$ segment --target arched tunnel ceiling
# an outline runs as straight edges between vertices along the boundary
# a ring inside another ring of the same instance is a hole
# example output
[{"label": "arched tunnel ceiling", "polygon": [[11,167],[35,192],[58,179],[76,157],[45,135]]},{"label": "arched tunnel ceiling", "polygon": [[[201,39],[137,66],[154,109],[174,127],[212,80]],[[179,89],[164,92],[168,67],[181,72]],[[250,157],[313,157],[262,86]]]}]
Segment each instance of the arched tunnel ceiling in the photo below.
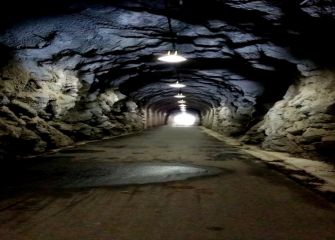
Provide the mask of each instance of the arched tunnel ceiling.
[{"label": "arched tunnel ceiling", "polygon": [[[334,43],[335,37],[330,34],[335,25],[334,20],[335,8],[332,0],[287,1],[209,0],[205,2],[186,0],[171,0],[165,1],[136,0],[130,1],[61,2],[52,4],[48,7],[32,2],[24,6],[27,11],[21,19],[12,16],[15,7],[2,10],[2,24],[1,49],[9,49],[23,65],[31,71],[31,78],[49,80],[50,72],[65,71],[75,72],[92,91],[102,91],[107,88],[119,88],[121,92],[158,110],[170,111],[177,107],[173,96],[178,92],[166,85],[175,81],[178,73],[180,78],[188,87],[182,90],[187,96],[189,107],[202,111],[221,103],[246,104],[254,104],[258,98],[270,102],[282,97],[288,86],[298,74],[307,75],[316,68],[330,63],[335,51]],[[178,51],[189,59],[185,63],[173,65],[157,61],[158,57],[171,49],[171,37],[166,16],[170,16]]]}]

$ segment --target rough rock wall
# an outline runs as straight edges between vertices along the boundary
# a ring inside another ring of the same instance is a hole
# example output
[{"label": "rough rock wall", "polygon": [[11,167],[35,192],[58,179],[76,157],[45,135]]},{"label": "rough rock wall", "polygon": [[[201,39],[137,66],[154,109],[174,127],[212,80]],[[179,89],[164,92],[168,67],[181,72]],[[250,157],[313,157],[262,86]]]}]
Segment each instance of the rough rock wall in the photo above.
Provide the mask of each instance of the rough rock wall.
[{"label": "rough rock wall", "polygon": [[75,72],[56,68],[44,69],[43,76],[36,77],[33,71],[24,67],[19,61],[13,61],[0,71],[0,77],[0,157],[13,157],[19,154],[23,155],[42,152],[54,148],[68,146],[77,141],[100,138],[104,136],[113,136],[141,130],[144,128],[143,119],[143,110],[135,103],[115,89],[109,88],[102,90],[98,88],[94,89],[84,81],[80,80]]},{"label": "rough rock wall", "polygon": [[210,128],[214,130],[228,135],[235,136],[240,135],[246,132],[254,118],[254,114],[256,110],[257,97],[262,95],[263,90],[260,84],[256,82],[250,81],[246,81],[243,85],[239,82],[235,85],[231,89],[230,95],[222,99],[218,106],[214,106],[202,116],[202,124],[206,127]]},{"label": "rough rock wall", "polygon": [[248,125],[252,118],[252,114],[254,111],[254,106],[249,103],[245,103],[245,106],[238,107],[230,105],[222,104],[222,106],[211,109],[204,117],[202,122],[204,126],[212,129],[221,133],[234,136],[234,135],[238,135],[246,131]]},{"label": "rough rock wall", "polygon": [[299,79],[292,85],[289,88],[282,100],[277,102],[264,117],[263,121],[251,128],[243,139],[246,143],[260,143],[264,148],[269,149],[294,153],[300,155],[319,157],[330,159],[335,156],[335,71],[325,71],[317,71],[313,76],[303,77]]}]

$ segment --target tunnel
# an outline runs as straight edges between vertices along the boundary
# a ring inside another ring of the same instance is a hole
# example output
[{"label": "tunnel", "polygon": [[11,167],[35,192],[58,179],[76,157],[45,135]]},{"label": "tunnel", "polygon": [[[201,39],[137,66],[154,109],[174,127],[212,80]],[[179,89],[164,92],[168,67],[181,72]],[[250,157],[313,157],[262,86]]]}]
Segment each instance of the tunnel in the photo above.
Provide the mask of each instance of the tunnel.
[{"label": "tunnel", "polygon": [[110,239],[180,240],[265,239],[335,239],[335,169],[335,35],[335,3],[331,0],[209,0],[205,1],[183,0],[62,0],[49,2],[12,0],[1,4],[0,15],[0,159],[1,163],[0,218],[0,238],[25,240]]},{"label": "tunnel", "polygon": [[176,126],[185,127],[189,126],[189,127],[193,126],[197,126],[201,124],[200,121],[200,117],[198,112],[190,110],[185,110],[187,109],[183,110],[179,110],[171,111],[168,116],[166,122],[167,125],[172,126]]}]

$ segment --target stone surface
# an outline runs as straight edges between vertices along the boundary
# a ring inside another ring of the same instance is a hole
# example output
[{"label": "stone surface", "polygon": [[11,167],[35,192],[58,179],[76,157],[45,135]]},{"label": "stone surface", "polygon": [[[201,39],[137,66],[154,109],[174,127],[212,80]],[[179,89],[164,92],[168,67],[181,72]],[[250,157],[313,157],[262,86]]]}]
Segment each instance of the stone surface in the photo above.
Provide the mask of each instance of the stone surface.
[{"label": "stone surface", "polygon": [[266,114],[262,123],[249,131],[244,139],[247,142],[259,142],[259,132],[264,132],[264,137],[261,142],[265,148],[289,152],[305,152],[310,155],[327,155],[330,159],[334,156],[334,152],[330,152],[330,146],[334,146],[335,116],[333,112],[328,110],[334,105],[335,97],[335,73],[331,71],[324,71],[321,75],[310,77],[304,77],[298,80],[295,84],[290,87],[282,100],[276,103],[270,111]]},{"label": "stone surface", "polygon": [[144,126],[142,112],[132,100],[120,101],[128,98],[117,91],[111,89],[100,92],[90,93],[88,88],[79,82],[78,78],[73,76],[72,72],[59,73],[53,76],[48,76],[51,80],[44,80],[37,85],[30,85],[29,88],[21,86],[22,82],[21,80],[16,87],[16,82],[15,77],[20,77],[15,71],[21,68],[17,64],[16,67],[9,66],[14,69],[11,74],[7,73],[10,69],[3,71],[9,79],[1,84],[3,92],[1,96],[2,104],[0,111],[2,129],[0,139],[2,151],[11,157],[17,155],[24,155],[44,151],[48,149],[70,146],[76,141],[100,138],[104,136],[117,135],[142,130]]},{"label": "stone surface", "polygon": [[[92,139],[138,131],[164,122],[163,115],[178,109],[174,97],[176,91],[167,85],[179,79],[188,86],[182,91],[187,97],[188,108],[201,114],[203,124],[216,130],[231,135],[241,135],[260,121],[265,113],[273,106],[264,119],[263,126],[248,135],[251,142],[260,142],[264,133],[267,148],[278,146],[283,149],[292,142],[293,150],[298,143],[300,151],[311,151],[322,143],[321,134],[331,134],[335,104],[322,98],[316,101],[320,86],[314,82],[315,89],[304,87],[305,94],[295,93],[300,97],[294,98],[288,93],[283,101],[273,104],[282,99],[290,85],[294,84],[297,77],[309,79],[322,77],[327,69],[333,69],[334,37],[328,32],[335,27],[333,12],[334,5],[333,1],[272,1],[210,0],[203,4],[191,0],[169,1],[167,10],[162,1],[137,0],[105,2],[94,4],[87,2],[79,4],[75,1],[62,1],[50,3],[32,2],[16,5],[14,0],[0,14],[1,29],[0,38],[0,106],[7,106],[0,111],[4,129],[13,127],[34,132],[46,145],[47,149],[66,145],[73,141]],[[176,44],[177,50],[189,60],[184,63],[174,66],[157,61],[157,58],[172,48],[172,41]],[[173,35],[168,29],[167,13],[171,17]],[[24,15],[17,14],[17,6],[24,8]],[[318,135],[315,131],[306,129],[326,129]],[[289,91],[296,91],[292,85]]]}]

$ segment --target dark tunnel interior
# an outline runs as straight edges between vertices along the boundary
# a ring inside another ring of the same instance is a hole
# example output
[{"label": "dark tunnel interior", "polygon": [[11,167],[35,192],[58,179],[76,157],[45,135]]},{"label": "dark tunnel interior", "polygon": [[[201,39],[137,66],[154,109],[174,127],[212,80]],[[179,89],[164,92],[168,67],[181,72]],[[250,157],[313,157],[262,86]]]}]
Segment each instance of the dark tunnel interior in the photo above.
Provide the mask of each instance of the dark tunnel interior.
[{"label": "dark tunnel interior", "polygon": [[93,0],[23,1],[13,0],[0,2],[0,240],[7,240],[224,240],[334,240],[335,158],[335,0],[206,0]]},{"label": "dark tunnel interior", "polygon": [[[1,110],[3,154],[12,154],[17,147],[23,145],[21,156],[67,145],[73,142],[136,131],[165,123],[164,116],[180,107],[173,97],[179,92],[186,96],[187,108],[199,113],[202,125],[221,133],[240,138],[244,142],[260,145],[264,148],[293,153],[297,155],[327,159],[334,143],[334,74],[334,35],[330,33],[334,27],[334,5],[332,1],[323,0],[303,1],[207,1],[205,5],[201,1],[179,0],[161,1],[59,1],[50,3],[35,1],[20,3],[11,0],[1,11]],[[163,55],[175,50],[188,60],[178,63],[168,63],[157,60]],[[178,90],[169,86],[177,81],[187,86]]]}]

